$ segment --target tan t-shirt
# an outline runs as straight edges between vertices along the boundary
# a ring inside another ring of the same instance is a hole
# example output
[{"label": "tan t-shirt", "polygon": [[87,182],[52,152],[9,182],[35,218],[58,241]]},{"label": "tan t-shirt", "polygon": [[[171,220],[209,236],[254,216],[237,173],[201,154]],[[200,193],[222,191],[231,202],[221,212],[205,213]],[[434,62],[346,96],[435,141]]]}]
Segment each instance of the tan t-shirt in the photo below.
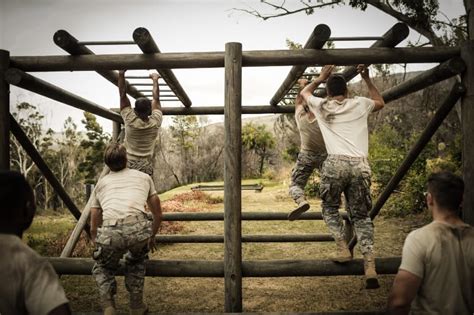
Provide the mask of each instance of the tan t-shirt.
[{"label": "tan t-shirt", "polygon": [[474,228],[468,225],[455,226],[435,221],[410,233],[405,241],[400,269],[407,271],[422,279],[422,283],[416,297],[411,306],[411,313],[416,314],[472,314],[474,310],[468,311],[468,300],[473,306],[474,302]]},{"label": "tan t-shirt", "polygon": [[15,235],[5,234],[0,234],[0,246],[1,250],[0,259],[0,315],[32,314],[45,315],[57,307],[68,302],[65,293],[51,264],[22,242],[20,238]]},{"label": "tan t-shirt", "polygon": [[316,119],[310,119],[309,113],[305,111],[303,106],[297,106],[295,113],[295,119],[299,130],[301,142],[301,151],[308,151],[316,153],[325,153],[326,149],[319,125]]},{"label": "tan t-shirt", "polygon": [[129,159],[135,160],[152,157],[156,139],[158,135],[158,132],[162,122],[162,112],[159,110],[153,110],[147,122],[140,120],[132,108],[129,106],[120,111],[123,118],[125,126],[125,134],[124,145],[127,150],[127,155]]},{"label": "tan t-shirt", "polygon": [[102,216],[103,220],[118,219],[122,219],[128,216],[133,216],[141,213],[145,213],[145,205],[149,197],[156,193],[154,184],[150,176],[137,170],[126,168],[117,172],[112,172],[100,179],[96,186],[92,195],[91,207],[102,208]]},{"label": "tan t-shirt", "polygon": [[340,101],[312,96],[309,100],[309,103],[314,106],[309,107],[315,115],[322,133],[328,154],[337,155],[342,155],[356,157],[368,157],[368,124],[367,122],[368,116],[374,108],[375,104],[373,100],[363,97],[346,98],[341,103]]}]

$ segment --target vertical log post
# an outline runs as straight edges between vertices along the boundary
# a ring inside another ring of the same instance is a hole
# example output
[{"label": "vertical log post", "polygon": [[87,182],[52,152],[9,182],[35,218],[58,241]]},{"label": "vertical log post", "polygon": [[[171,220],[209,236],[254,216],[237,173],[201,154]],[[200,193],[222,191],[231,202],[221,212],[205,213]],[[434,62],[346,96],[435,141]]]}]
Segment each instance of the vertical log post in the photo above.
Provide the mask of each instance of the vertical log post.
[{"label": "vertical log post", "polygon": [[4,80],[4,75],[9,66],[10,62],[10,56],[9,51],[4,50],[0,50],[0,170],[10,170],[10,144],[9,140],[10,132],[10,126],[9,109],[10,105],[9,98],[9,85],[5,79]]},{"label": "vertical log post", "polygon": [[112,139],[112,141],[117,142],[119,142],[119,139],[122,126],[121,123],[113,121]]},{"label": "vertical log post", "polygon": [[466,65],[466,70],[462,77],[462,84],[466,89],[466,93],[462,99],[461,107],[462,111],[463,155],[463,175],[465,186],[462,217],[464,221],[470,225],[474,225],[474,0],[464,0],[467,16],[469,39],[464,45],[461,50],[461,55]]},{"label": "vertical log post", "polygon": [[241,218],[241,153],[242,149],[241,128],[241,98],[242,64],[242,45],[239,43],[226,43],[225,48],[225,105],[224,109],[225,123],[224,181],[224,247],[225,251],[224,258],[225,298],[225,312],[242,312],[242,273]]}]

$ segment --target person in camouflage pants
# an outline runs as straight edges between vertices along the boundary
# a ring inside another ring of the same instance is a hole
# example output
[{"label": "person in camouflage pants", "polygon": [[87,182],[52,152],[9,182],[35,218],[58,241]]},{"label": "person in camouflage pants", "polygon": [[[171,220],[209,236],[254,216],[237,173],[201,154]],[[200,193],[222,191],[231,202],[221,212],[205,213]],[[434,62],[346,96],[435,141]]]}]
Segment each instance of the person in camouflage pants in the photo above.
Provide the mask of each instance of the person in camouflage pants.
[{"label": "person in camouflage pants", "polygon": [[[100,179],[91,197],[91,237],[97,247],[92,256],[96,262],[93,267],[92,274],[98,286],[104,314],[115,314],[115,302],[114,297],[117,291],[115,275],[118,270],[120,260],[125,254],[125,285],[130,297],[130,314],[145,314],[148,308],[143,302],[143,294],[145,271],[145,262],[148,258],[148,252],[155,249],[155,237],[161,222],[161,205],[152,180],[150,176],[137,170],[126,168],[127,162],[127,153],[125,148],[122,144],[113,143],[106,148],[104,156],[105,164],[109,167],[111,172]],[[152,214],[145,212],[145,204],[147,204]]]},{"label": "person in camouflage pants", "polygon": [[[295,120],[297,124],[300,136],[301,144],[296,163],[291,174],[291,182],[289,188],[289,194],[298,206],[287,216],[290,221],[296,220],[299,216],[310,208],[310,206],[306,199],[304,190],[309,178],[315,169],[320,170],[323,162],[327,156],[324,142],[318,122],[301,95],[297,95],[295,102]],[[300,90],[307,84],[308,80],[301,78],[298,82]]]},{"label": "person in camouflage pants", "polygon": [[[339,212],[341,193],[345,195],[347,212],[352,223],[364,258],[364,268],[366,279],[366,288],[370,289],[379,287],[375,265],[373,248],[374,244],[374,227],[368,212],[371,208],[370,185],[371,171],[367,160],[368,154],[368,117],[370,113],[377,111],[384,107],[384,101],[381,95],[370,79],[369,72],[366,66],[359,65],[358,70],[367,86],[370,98],[356,96],[349,99],[346,80],[342,74],[330,74],[335,66],[324,66],[317,78],[303,89],[300,93],[312,110],[319,124],[324,140],[328,154],[321,171],[320,194],[322,201],[322,212],[324,220],[335,240],[338,251],[332,258],[334,261],[342,263],[353,259],[344,236],[343,222]],[[327,98],[321,98],[313,96],[314,91],[322,82],[326,82]]]}]

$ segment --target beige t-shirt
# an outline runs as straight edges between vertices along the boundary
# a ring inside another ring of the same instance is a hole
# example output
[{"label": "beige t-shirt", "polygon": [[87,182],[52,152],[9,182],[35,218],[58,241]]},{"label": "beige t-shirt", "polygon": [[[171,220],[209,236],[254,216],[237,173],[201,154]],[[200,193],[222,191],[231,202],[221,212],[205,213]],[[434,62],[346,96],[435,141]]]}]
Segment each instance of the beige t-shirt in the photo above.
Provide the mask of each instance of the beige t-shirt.
[{"label": "beige t-shirt", "polygon": [[455,226],[435,221],[410,233],[405,241],[400,269],[407,271],[422,279],[422,283],[416,297],[411,306],[411,313],[416,314],[472,314],[473,310],[468,311],[468,300],[474,305],[474,228],[468,225]]},{"label": "beige t-shirt", "polygon": [[144,207],[149,197],[156,193],[154,184],[150,176],[137,170],[126,168],[117,172],[112,172],[100,179],[96,186],[92,195],[91,207],[102,208],[102,216],[103,220],[118,219],[122,219],[128,216],[133,216],[145,211]]},{"label": "beige t-shirt", "polygon": [[5,234],[0,234],[0,246],[1,250],[0,259],[0,314],[5,315],[30,314],[45,315],[57,307],[69,302],[53,268],[49,262],[23,243],[21,239],[15,235]]},{"label": "beige t-shirt", "polygon": [[[301,151],[308,151],[316,153],[325,153],[326,150],[323,138],[318,123],[316,119],[310,119],[309,113],[305,111],[303,106],[297,106],[295,113],[295,119],[299,130],[301,142]],[[308,107],[313,106],[309,104]]]},{"label": "beige t-shirt", "polygon": [[375,104],[373,100],[363,97],[346,98],[341,102],[313,96],[309,98],[310,108],[314,113],[319,124],[328,154],[349,156],[356,157],[368,157],[368,124],[367,122],[368,116],[374,108]]},{"label": "beige t-shirt", "polygon": [[153,110],[147,122],[140,120],[132,108],[129,106],[120,111],[123,118],[125,126],[125,134],[124,145],[127,150],[127,155],[129,159],[135,160],[152,157],[156,139],[158,135],[158,131],[162,122],[162,112],[159,110]]}]

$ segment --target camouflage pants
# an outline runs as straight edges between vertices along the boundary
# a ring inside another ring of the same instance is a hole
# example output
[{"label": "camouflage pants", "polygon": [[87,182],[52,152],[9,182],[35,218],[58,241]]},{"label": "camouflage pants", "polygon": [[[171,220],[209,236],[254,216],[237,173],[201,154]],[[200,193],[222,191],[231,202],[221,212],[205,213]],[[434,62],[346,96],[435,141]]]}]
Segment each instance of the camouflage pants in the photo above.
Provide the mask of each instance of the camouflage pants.
[{"label": "camouflage pants", "polygon": [[289,193],[292,198],[296,202],[299,198],[304,197],[304,190],[308,180],[311,175],[316,168],[320,170],[323,162],[327,157],[326,153],[318,153],[307,152],[301,151],[298,155],[297,159],[296,164],[293,169],[291,175],[291,181],[289,189]]},{"label": "camouflage pants", "polygon": [[370,180],[371,172],[369,164],[365,158],[358,158],[336,155],[329,155],[323,164],[321,175],[320,193],[322,201],[322,212],[324,220],[334,238],[343,240],[344,236],[343,222],[338,210],[341,202],[341,195],[343,191],[346,199],[346,209],[350,220],[354,227],[361,250],[363,254],[373,252],[374,236],[374,226],[368,214],[371,208],[372,204],[370,193]]},{"label": "camouflage pants", "polygon": [[140,159],[136,160],[132,159],[128,159],[127,162],[127,166],[128,168],[137,170],[147,174],[151,176],[153,175],[153,166],[151,162],[147,159]]},{"label": "camouflage pants", "polygon": [[104,226],[98,229],[98,233],[96,241],[96,249],[93,254],[93,257],[96,262],[92,270],[92,274],[99,288],[100,296],[113,297],[117,292],[115,274],[119,267],[119,261],[125,254],[125,266],[124,270],[125,278],[125,285],[128,292],[133,293],[139,293],[143,292],[145,272],[145,262],[148,258],[148,240],[151,235],[151,230],[152,222],[145,218],[140,216],[135,222],[121,224],[120,220],[114,225]]}]

